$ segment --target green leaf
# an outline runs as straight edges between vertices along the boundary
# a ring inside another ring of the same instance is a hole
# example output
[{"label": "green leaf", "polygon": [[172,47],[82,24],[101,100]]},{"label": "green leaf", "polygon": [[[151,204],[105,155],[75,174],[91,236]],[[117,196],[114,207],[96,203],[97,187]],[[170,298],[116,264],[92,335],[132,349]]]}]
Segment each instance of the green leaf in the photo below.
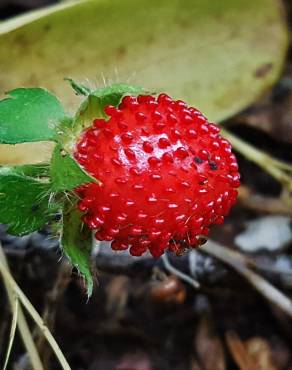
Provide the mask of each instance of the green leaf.
[{"label": "green leaf", "polygon": [[84,127],[92,124],[93,119],[98,118],[108,118],[104,111],[105,106],[110,105],[116,106],[120,103],[121,99],[124,95],[137,95],[145,92],[144,88],[129,85],[125,84],[113,84],[113,85],[95,90],[90,92],[88,96],[82,104],[77,113],[75,125],[81,125]]},{"label": "green leaf", "polygon": [[60,191],[71,190],[85,183],[93,182],[97,182],[97,180],[86,173],[74,159],[59,145],[57,145],[53,153],[50,170],[51,178],[51,189],[55,192]]},{"label": "green leaf", "polygon": [[13,174],[12,170],[4,172],[0,172],[0,223],[6,224],[8,228],[7,232],[14,235],[22,235],[30,233],[39,229],[46,224],[54,212],[54,210],[49,207],[49,185],[28,177],[24,177],[17,174]]},{"label": "green leaf", "polygon": [[10,97],[0,101],[0,143],[13,144],[19,143],[50,140],[54,140],[55,134],[55,130],[60,121],[65,118],[65,113],[63,108],[59,101],[51,94],[47,90],[39,88],[19,88],[8,92]]},{"label": "green leaf", "polygon": [[87,284],[87,293],[89,297],[92,295],[93,285],[93,280],[90,268],[90,256],[92,248],[92,243],[91,232],[82,222],[80,213],[74,204],[73,209],[71,204],[65,204],[64,208],[63,217],[63,229],[61,241],[61,245],[65,253],[71,262],[78,270],[85,279]]},{"label": "green leaf", "polygon": [[[287,26],[279,0],[223,0],[217,1],[195,0],[122,0],[102,0],[63,3],[36,13],[29,13],[25,16],[1,23],[0,28],[0,83],[1,89],[7,90],[19,85],[28,86],[32,80],[34,85],[44,86],[54,91],[68,107],[75,108],[78,102],[75,95],[70,93],[70,87],[63,84],[64,75],[69,75],[79,81],[89,80],[93,84],[102,85],[103,75],[106,82],[130,80],[133,85],[145,86],[149,91],[164,91],[175,98],[182,99],[202,110],[210,120],[221,121],[241,110],[263,94],[275,83],[281,72],[288,44]],[[7,51],[13,49],[13,59]]]}]

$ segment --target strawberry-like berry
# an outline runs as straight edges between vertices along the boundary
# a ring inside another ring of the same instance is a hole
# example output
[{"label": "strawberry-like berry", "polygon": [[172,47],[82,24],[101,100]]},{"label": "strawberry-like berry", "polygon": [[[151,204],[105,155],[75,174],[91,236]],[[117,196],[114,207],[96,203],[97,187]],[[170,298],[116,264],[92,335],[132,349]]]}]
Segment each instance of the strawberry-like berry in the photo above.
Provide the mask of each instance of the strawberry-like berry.
[{"label": "strawberry-like berry", "polygon": [[107,106],[104,112],[109,116],[109,120],[95,119],[92,126],[84,132],[76,146],[75,158],[90,174],[101,182],[87,184],[76,190],[81,199],[78,204],[79,210],[84,212],[83,220],[89,228],[96,230],[95,236],[99,240],[112,241],[111,245],[113,250],[124,250],[130,248],[131,255],[138,256],[149,250],[154,257],[159,257],[168,248],[177,253],[200,244],[203,236],[209,234],[209,224],[221,224],[236,200],[237,194],[236,188],[240,185],[237,161],[231,150],[231,144],[219,135],[219,128],[210,122],[196,109],[188,107],[183,101],[174,101],[164,93],[157,97],[142,95],[137,97],[125,96],[118,108]]}]

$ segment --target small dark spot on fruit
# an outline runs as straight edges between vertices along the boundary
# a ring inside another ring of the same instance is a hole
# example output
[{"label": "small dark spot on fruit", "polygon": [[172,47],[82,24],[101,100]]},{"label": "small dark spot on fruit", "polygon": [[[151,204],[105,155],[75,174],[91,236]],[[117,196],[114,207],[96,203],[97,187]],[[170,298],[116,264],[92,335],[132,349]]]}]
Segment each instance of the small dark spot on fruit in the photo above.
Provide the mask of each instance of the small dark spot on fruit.
[{"label": "small dark spot on fruit", "polygon": [[219,170],[218,169],[217,164],[215,162],[211,161],[210,160],[209,165],[210,169],[213,171]]},{"label": "small dark spot on fruit", "polygon": [[194,161],[198,164],[202,164],[203,162],[203,160],[199,157],[194,157]]},{"label": "small dark spot on fruit", "polygon": [[262,78],[266,76],[271,70],[273,66],[273,64],[271,63],[265,63],[256,69],[254,73],[254,76],[258,78]]}]

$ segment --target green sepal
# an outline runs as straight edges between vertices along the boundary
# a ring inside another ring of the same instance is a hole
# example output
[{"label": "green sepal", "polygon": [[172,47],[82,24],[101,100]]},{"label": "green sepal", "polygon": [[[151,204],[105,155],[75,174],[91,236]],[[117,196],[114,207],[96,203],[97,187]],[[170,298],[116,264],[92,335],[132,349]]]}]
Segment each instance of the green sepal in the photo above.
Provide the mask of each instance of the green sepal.
[{"label": "green sepal", "polygon": [[44,226],[57,211],[55,207],[50,204],[50,188],[48,183],[44,183],[30,177],[23,176],[18,173],[13,173],[12,169],[8,170],[0,172],[0,222],[8,226],[7,232],[11,234],[21,236],[32,232],[38,230]]},{"label": "green sepal", "polygon": [[86,96],[90,94],[91,92],[91,90],[89,88],[82,84],[78,83],[72,79],[70,78],[65,78],[64,80],[69,82],[71,86],[77,95],[82,95]]},{"label": "green sepal", "polygon": [[45,141],[55,141],[55,131],[59,124],[66,116],[64,109],[56,97],[46,90],[41,88],[19,88],[8,92],[9,97],[0,101],[0,143],[10,144],[14,144],[26,142]]},{"label": "green sepal", "polygon": [[108,118],[104,111],[104,108],[108,105],[118,106],[123,96],[128,95],[134,95],[145,94],[146,92],[143,88],[135,86],[124,84],[114,84],[107,87],[101,88],[90,92],[87,97],[81,105],[76,115],[75,120],[75,127],[81,128],[80,127],[84,128],[90,126],[95,118]]},{"label": "green sepal", "polygon": [[57,145],[53,153],[51,163],[50,169],[51,185],[51,189],[53,192],[64,191],[68,191],[73,189],[83,184],[93,182],[98,182],[97,180],[86,173],[70,154],[63,149],[61,145]]},{"label": "green sepal", "polygon": [[63,209],[63,229],[61,239],[61,246],[64,252],[70,261],[77,269],[84,278],[87,285],[87,293],[89,298],[92,294],[93,288],[93,279],[90,266],[90,257],[92,249],[92,237],[91,232],[84,224],[81,219],[81,215],[76,206],[77,205],[66,202]]}]

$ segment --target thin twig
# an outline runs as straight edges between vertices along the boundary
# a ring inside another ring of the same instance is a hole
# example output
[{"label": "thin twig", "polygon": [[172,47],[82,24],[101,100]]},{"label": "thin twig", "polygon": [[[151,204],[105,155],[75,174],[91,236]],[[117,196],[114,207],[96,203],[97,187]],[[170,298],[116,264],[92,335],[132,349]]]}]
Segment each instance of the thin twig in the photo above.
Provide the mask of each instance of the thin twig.
[{"label": "thin twig", "polygon": [[[31,365],[34,370],[44,370],[39,354],[37,350],[24,314],[22,309],[19,304],[18,309],[18,315],[17,313],[18,318],[17,323],[20,334],[24,345],[30,360]],[[3,273],[3,279],[4,283],[7,293],[11,308],[13,309],[15,296],[14,292],[6,276],[5,277]],[[0,273],[4,268],[9,274],[9,269],[5,254],[2,249],[2,245],[0,243]]]},{"label": "thin twig", "polygon": [[259,166],[265,171],[271,175],[290,191],[292,191],[292,164],[286,163],[274,158],[267,153],[260,150],[231,133],[225,129],[221,129],[221,133],[226,139],[230,141],[235,150],[236,150],[245,156],[249,160],[253,162]]},{"label": "thin twig", "polygon": [[284,215],[292,216],[292,210],[291,205],[287,202],[281,197],[280,198],[276,197],[267,197],[253,192],[249,187],[242,185],[239,190],[239,201],[242,206],[246,208],[254,210],[271,214]]},{"label": "thin twig", "polygon": [[172,265],[171,264],[167,256],[167,254],[163,254],[161,258],[163,262],[165,269],[169,271],[171,273],[175,275],[192,286],[193,288],[198,289],[200,288],[200,286],[199,282],[195,280],[188,275],[177,269]]},{"label": "thin twig", "polygon": [[[20,288],[8,270],[0,260],[0,271],[8,284],[9,284],[13,291],[19,299],[22,304],[35,322],[39,327],[46,338],[48,342],[52,348],[59,362],[64,370],[71,370],[69,365],[57,343],[55,339],[43,321],[41,317],[25,295]],[[38,370],[43,369],[42,368],[35,368]]]},{"label": "thin twig", "polygon": [[202,251],[207,253],[215,257],[225,263],[231,267],[247,279],[251,285],[270,302],[277,306],[285,312],[292,318],[292,301],[280,291],[262,277],[247,267],[244,262],[245,260],[244,256],[237,252],[231,251],[227,248],[213,241],[209,240],[201,249]]},{"label": "thin twig", "polygon": [[15,303],[13,307],[13,316],[12,320],[10,333],[8,346],[4,364],[3,369],[4,370],[6,370],[11,352],[11,351],[15,336],[17,324],[18,315],[19,301],[16,295],[14,298]]}]

